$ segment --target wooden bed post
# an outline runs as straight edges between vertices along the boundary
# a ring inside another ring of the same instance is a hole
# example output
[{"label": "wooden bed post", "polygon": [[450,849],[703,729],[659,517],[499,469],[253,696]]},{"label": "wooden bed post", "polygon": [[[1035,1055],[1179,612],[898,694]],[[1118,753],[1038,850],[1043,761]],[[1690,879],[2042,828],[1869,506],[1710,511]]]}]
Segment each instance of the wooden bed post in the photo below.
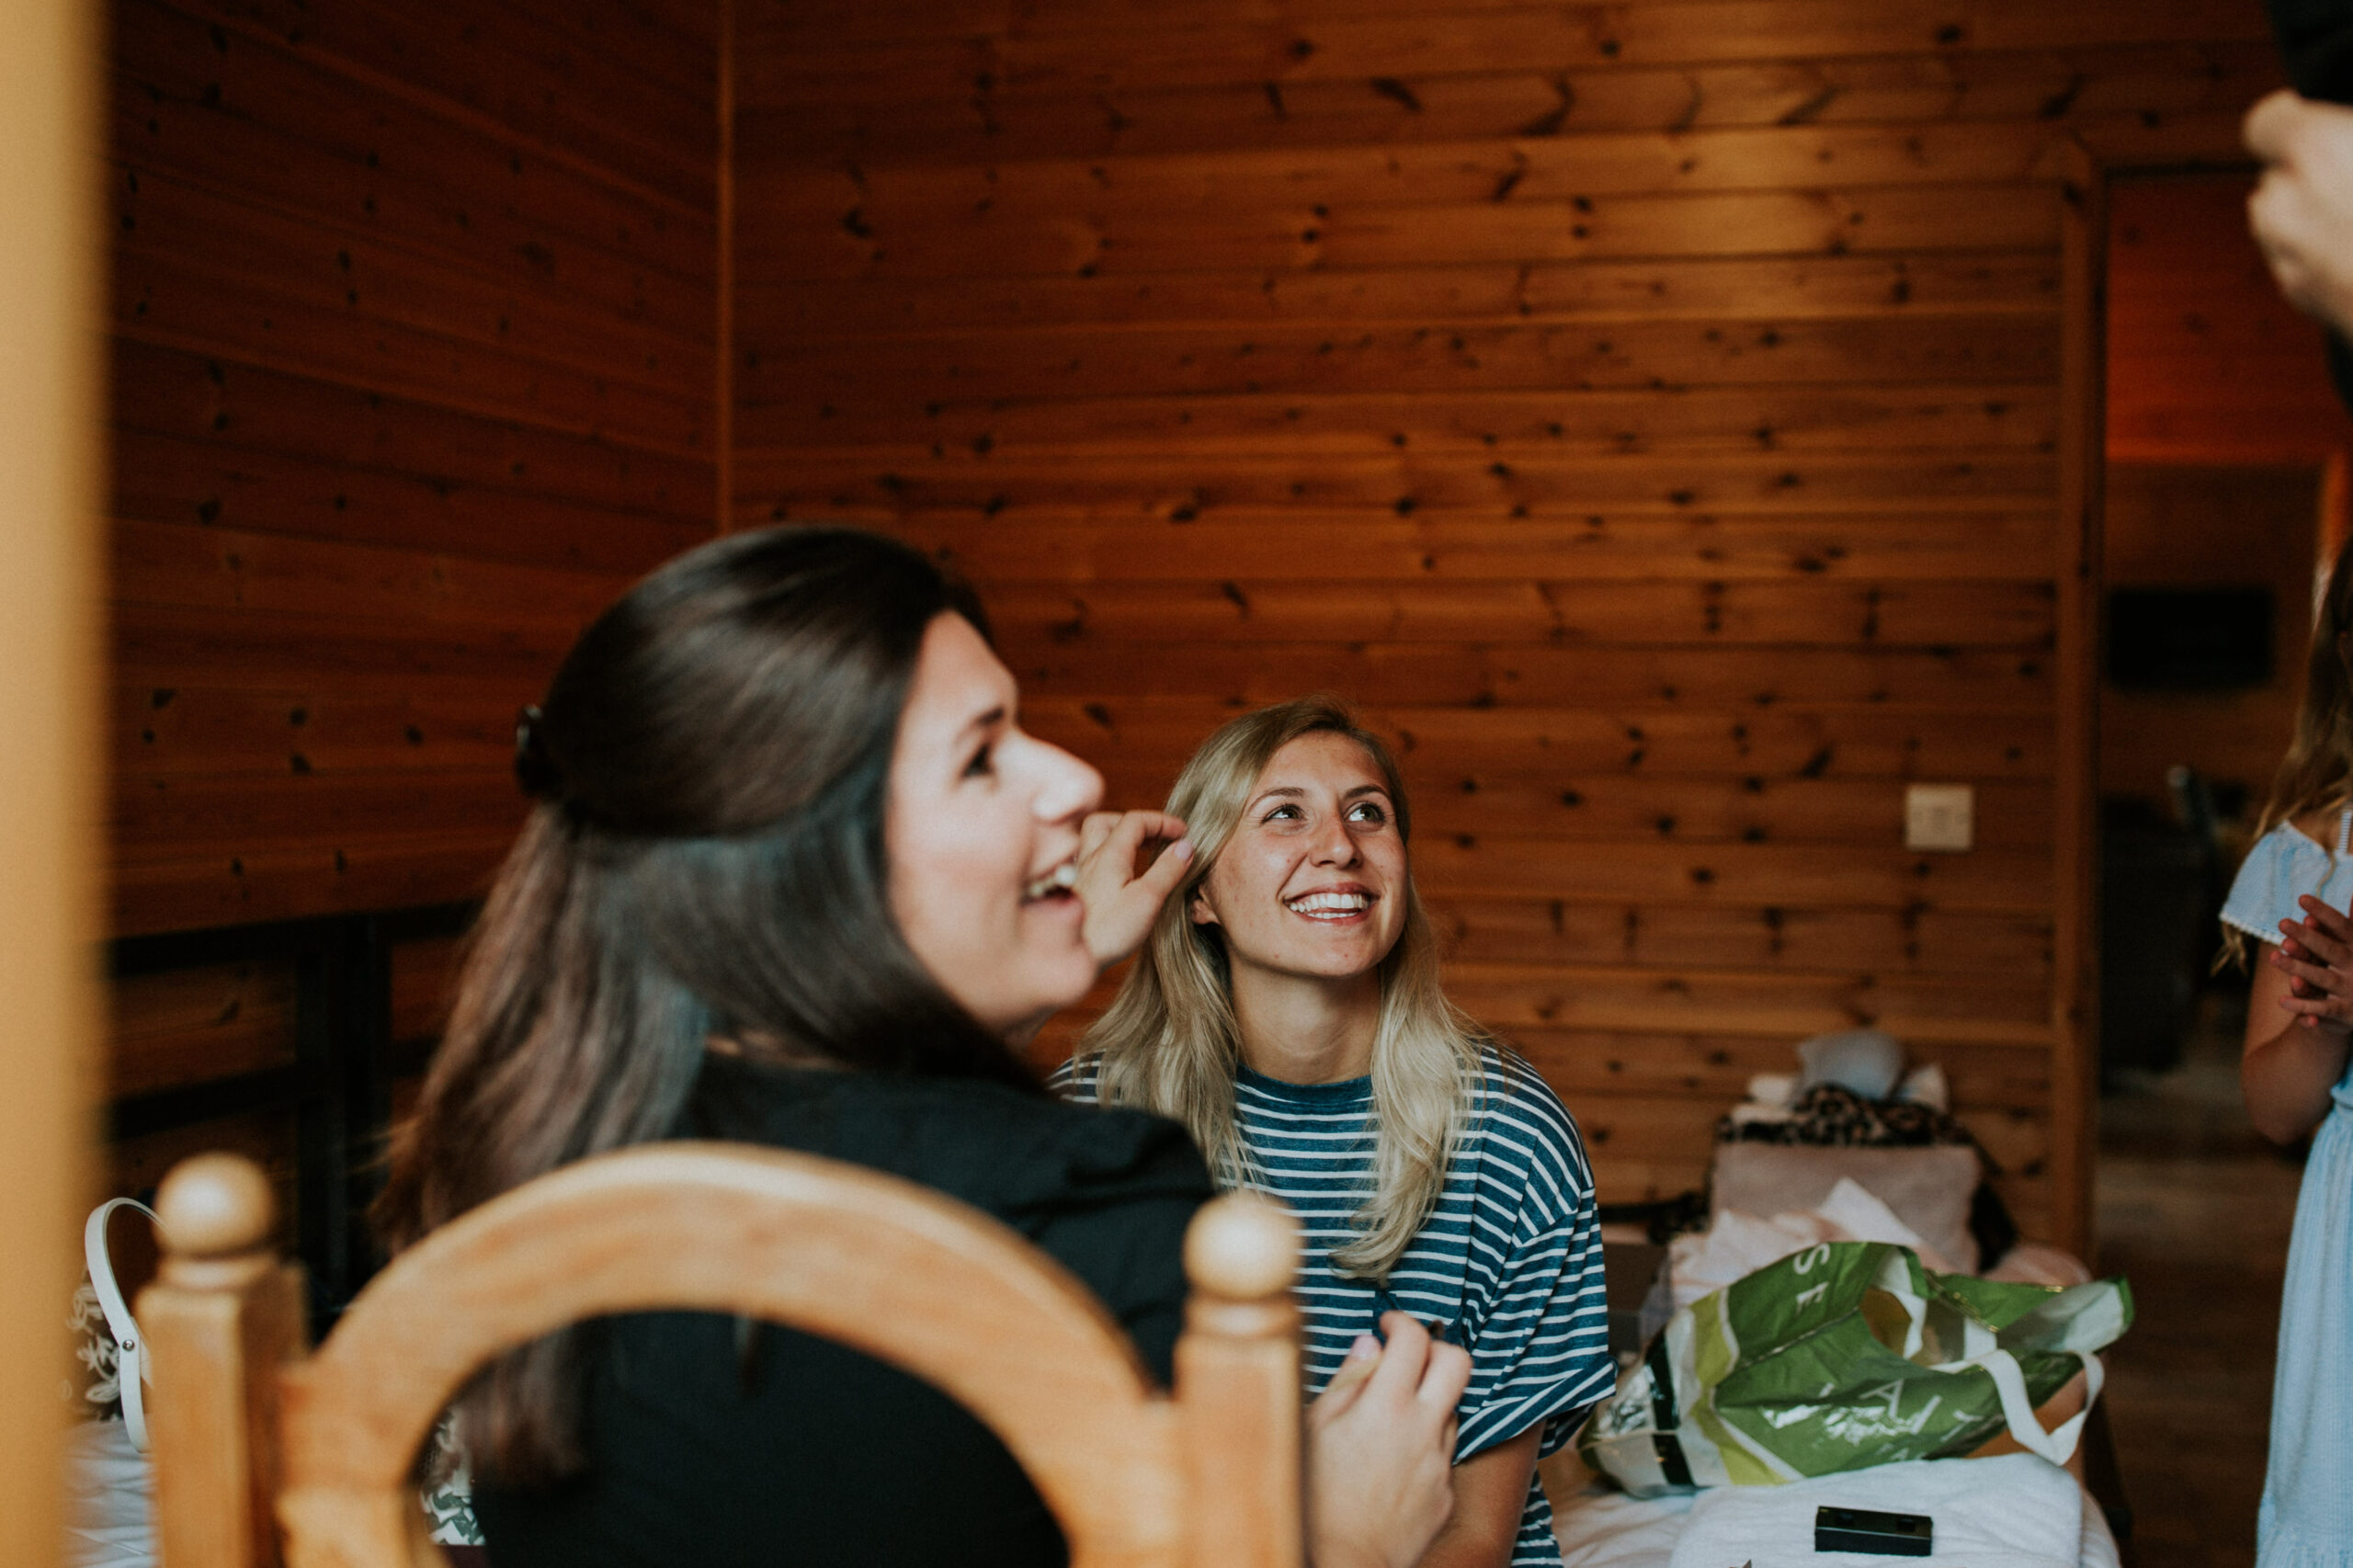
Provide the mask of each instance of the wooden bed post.
[{"label": "wooden bed post", "polygon": [[156,1203],[165,1253],[158,1280],[142,1293],[135,1311],[154,1360],[159,1394],[151,1415],[156,1477],[155,1514],[161,1561],[170,1568],[276,1568],[280,1560],[277,1518],[278,1371],[302,1346],[301,1276],[297,1267],[278,1264],[272,1240],[274,1202],[266,1176],[243,1156],[213,1153],[177,1165],[163,1185]]},{"label": "wooden bed post", "polygon": [[1175,1376],[1186,1472],[1189,1560],[1195,1568],[1299,1568],[1304,1558],[1303,1460],[1298,1313],[1290,1293],[1300,1249],[1296,1224],[1285,1211],[1263,1199],[1237,1194],[1206,1205],[1188,1232],[1184,1259],[1190,1286],[1186,1328],[1175,1352]]}]

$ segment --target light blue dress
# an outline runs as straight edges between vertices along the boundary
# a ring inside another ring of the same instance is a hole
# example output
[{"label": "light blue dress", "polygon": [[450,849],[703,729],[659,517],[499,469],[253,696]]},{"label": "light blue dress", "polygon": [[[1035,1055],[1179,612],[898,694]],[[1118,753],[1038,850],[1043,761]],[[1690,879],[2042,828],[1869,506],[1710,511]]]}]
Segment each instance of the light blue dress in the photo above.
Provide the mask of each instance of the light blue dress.
[{"label": "light blue dress", "polygon": [[[2333,1090],[2334,1105],[2315,1134],[2302,1179],[2286,1268],[2278,1346],[2268,1471],[2259,1511],[2257,1568],[2353,1568],[2353,1070]],[[2286,824],[2272,830],[2251,849],[2222,913],[2223,922],[2265,942],[2279,943],[2279,920],[2302,917],[2296,898],[2308,892],[2342,910],[2353,900],[2353,808],[2341,817],[2334,853]]]}]

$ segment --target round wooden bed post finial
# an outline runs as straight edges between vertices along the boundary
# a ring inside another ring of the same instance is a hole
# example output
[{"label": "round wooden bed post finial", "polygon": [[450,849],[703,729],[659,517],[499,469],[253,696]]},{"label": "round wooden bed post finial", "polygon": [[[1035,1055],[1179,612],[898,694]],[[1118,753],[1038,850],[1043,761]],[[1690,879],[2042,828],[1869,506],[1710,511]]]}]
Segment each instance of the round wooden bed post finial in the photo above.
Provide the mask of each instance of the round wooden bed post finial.
[{"label": "round wooden bed post finial", "polygon": [[1287,1210],[1263,1197],[1235,1193],[1204,1205],[1188,1228],[1183,1256],[1192,1291],[1176,1355],[1176,1395],[1186,1455],[1190,1560],[1195,1568],[1297,1568],[1304,1561],[1303,1455],[1297,1310],[1290,1294],[1301,1252],[1299,1225]]},{"label": "round wooden bed post finial", "polygon": [[157,1194],[156,1213],[165,1254],[165,1268],[185,1275],[191,1266],[201,1272],[266,1256],[275,1221],[275,1198],[267,1178],[256,1163],[243,1155],[218,1152],[198,1154],[177,1164],[166,1176]]},{"label": "round wooden bed post finial", "polygon": [[1199,1210],[1187,1232],[1183,1256],[1188,1280],[1197,1291],[1230,1301],[1256,1301],[1283,1295],[1292,1284],[1300,1249],[1297,1223],[1281,1207],[1254,1195],[1232,1194],[1212,1200]]},{"label": "round wooden bed post finial", "polygon": [[301,1349],[303,1312],[298,1271],[279,1266],[272,1242],[276,1205],[269,1179],[251,1158],[216,1151],[184,1159],[165,1177],[154,1203],[164,1251],[161,1269],[134,1307],[154,1370],[150,1422],[153,1438],[155,1528],[163,1562],[253,1568],[279,1562],[275,1510],[278,1468],[276,1372]]}]

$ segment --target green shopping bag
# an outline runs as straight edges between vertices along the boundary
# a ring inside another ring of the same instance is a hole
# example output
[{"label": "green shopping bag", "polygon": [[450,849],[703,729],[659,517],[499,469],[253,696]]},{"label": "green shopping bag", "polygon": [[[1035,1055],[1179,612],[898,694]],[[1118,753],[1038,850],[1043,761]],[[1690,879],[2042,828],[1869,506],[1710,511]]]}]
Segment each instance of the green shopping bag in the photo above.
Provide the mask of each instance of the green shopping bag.
[{"label": "green shopping bag", "polygon": [[1768,1484],[1904,1460],[1965,1455],[2006,1429],[2026,1449],[2058,1463],[2071,1456],[2085,1414],[2047,1434],[2033,1413],[2082,1369],[2089,1381],[2086,1415],[2100,1388],[2101,1369],[2092,1353],[2120,1338],[2133,1316],[2130,1289],[2120,1278],[2062,1290],[1928,1273],[1909,1249],[1884,1243],[1824,1243],[1764,1267],[1678,1312],[1587,1422],[1577,1441],[1584,1460],[1638,1496],[1722,1484]]}]

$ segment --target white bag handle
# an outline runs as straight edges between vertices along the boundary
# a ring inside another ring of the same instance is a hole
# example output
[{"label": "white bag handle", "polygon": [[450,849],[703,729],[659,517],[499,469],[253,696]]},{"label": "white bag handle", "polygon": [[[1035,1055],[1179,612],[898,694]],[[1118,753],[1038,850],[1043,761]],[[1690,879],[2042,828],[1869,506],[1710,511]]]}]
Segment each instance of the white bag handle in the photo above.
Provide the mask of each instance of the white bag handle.
[{"label": "white bag handle", "polygon": [[2074,1454],[2083,1428],[2103,1385],[2104,1367],[2096,1356],[2081,1351],[2071,1351],[2082,1364],[2087,1384],[2083,1408],[2054,1429],[2046,1432],[2035,1414],[2019,1365],[2011,1351],[1995,1349],[1970,1362],[1950,1364],[1949,1370],[1973,1364],[1989,1373],[1998,1392],[2010,1435],[2022,1447],[2054,1464],[2064,1465]]},{"label": "white bag handle", "polygon": [[117,1279],[108,1244],[108,1226],[114,1213],[124,1207],[135,1210],[161,1229],[155,1211],[132,1199],[116,1198],[99,1205],[87,1219],[85,1231],[85,1264],[118,1355],[117,1379],[126,1431],[136,1450],[145,1454],[150,1447],[143,1401],[143,1384],[148,1377],[148,1357],[137,1325]]}]

